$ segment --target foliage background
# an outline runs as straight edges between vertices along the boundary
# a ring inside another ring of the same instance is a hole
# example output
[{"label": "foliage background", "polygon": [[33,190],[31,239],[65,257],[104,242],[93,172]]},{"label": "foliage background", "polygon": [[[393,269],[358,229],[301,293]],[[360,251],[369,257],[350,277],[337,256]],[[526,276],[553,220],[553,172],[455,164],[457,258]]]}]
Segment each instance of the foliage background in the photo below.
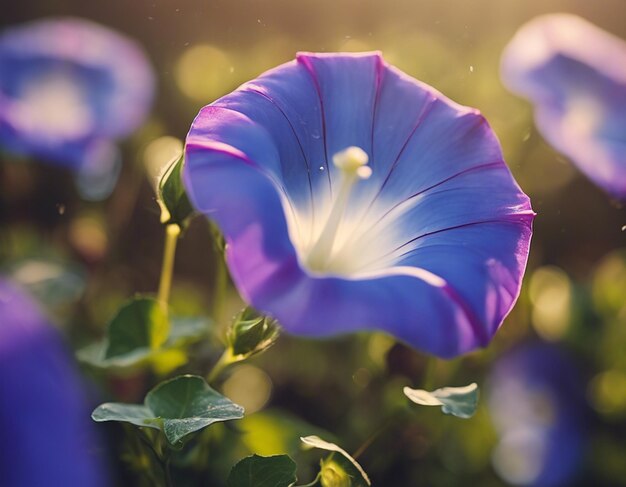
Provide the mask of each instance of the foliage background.
[{"label": "foliage background", "polygon": [[[163,242],[153,190],[145,173],[146,161],[165,157],[151,142],[166,135],[182,139],[200,107],[270,67],[293,58],[295,51],[352,51],[380,49],[388,61],[459,102],[480,108],[500,137],[508,163],[538,214],[526,282],[521,300],[489,348],[452,362],[430,359],[382,336],[366,334],[313,343],[284,335],[270,352],[233,371],[223,386],[233,400],[262,411],[240,423],[241,434],[217,425],[206,439],[207,457],[188,460],[199,468],[189,479],[190,484],[207,476],[222,480],[233,461],[253,451],[264,454],[288,451],[314,467],[316,459],[299,451],[296,437],[327,430],[351,453],[401,410],[402,419],[387,426],[359,459],[376,485],[505,485],[492,468],[489,455],[497,439],[484,401],[476,417],[466,422],[423,408],[406,415],[402,385],[436,387],[477,382],[481,385],[497,357],[524,341],[540,339],[556,342],[569,351],[581,369],[580,384],[589,402],[590,431],[588,452],[575,485],[626,485],[626,254],[626,210],[588,182],[571,164],[547,146],[533,128],[530,106],[506,91],[497,76],[500,51],[522,23],[539,14],[560,11],[575,13],[626,39],[626,5],[623,0],[437,0],[263,0],[147,0],[92,2],[73,0],[32,0],[3,7],[1,28],[49,15],[86,17],[123,31],[143,45],[155,66],[160,86],[150,121],[124,144],[124,169],[112,197],[102,203],[84,202],[77,196],[69,173],[44,164],[28,164],[0,154],[0,267],[6,272],[16,272],[41,257],[61,267],[61,282],[38,290],[76,348],[97,338],[121,301],[136,292],[155,292]],[[179,245],[172,305],[182,313],[213,313],[212,289],[217,267],[210,230],[203,219],[195,220]],[[95,378],[94,401],[109,397],[138,402],[154,378],[139,374],[115,379]],[[216,337],[241,304],[233,291],[216,319]],[[113,462],[119,485],[133,485],[128,468]],[[119,453],[120,430],[106,429],[113,458]],[[199,472],[209,456],[223,458],[208,474]],[[200,346],[196,358],[205,366],[216,358]],[[301,479],[311,474],[301,468]]]}]

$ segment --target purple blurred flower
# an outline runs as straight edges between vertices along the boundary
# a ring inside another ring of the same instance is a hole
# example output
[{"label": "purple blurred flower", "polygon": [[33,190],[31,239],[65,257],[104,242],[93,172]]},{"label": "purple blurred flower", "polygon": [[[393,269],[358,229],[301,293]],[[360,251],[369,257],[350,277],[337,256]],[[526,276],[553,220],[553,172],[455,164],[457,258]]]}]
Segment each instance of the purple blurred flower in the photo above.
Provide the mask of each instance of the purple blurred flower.
[{"label": "purple blurred flower", "polygon": [[586,410],[584,396],[584,384],[575,366],[566,354],[556,346],[543,344],[525,345],[505,356],[495,364],[487,389],[488,404],[500,441],[493,454],[494,466],[502,478],[515,485],[549,487],[568,485],[578,470],[583,453],[585,441]]},{"label": "purple blurred flower", "polygon": [[83,169],[85,165],[110,164],[114,153],[112,141],[128,135],[144,121],[152,102],[154,87],[154,75],[143,51],[131,40],[107,28],[86,20],[70,18],[62,18],[34,22],[6,30],[0,37],[0,145],[11,151],[44,158],[74,169]]},{"label": "purple blurred flower", "polygon": [[104,487],[108,484],[104,470],[93,450],[96,445],[90,420],[90,409],[87,405],[78,375],[60,338],[27,295],[0,278],[0,428],[2,432],[0,448],[0,483],[3,487],[64,486]]},{"label": "purple blurred flower", "polygon": [[350,54],[301,54],[292,62],[277,67],[204,108],[194,121],[187,139],[184,180],[194,206],[218,222],[227,242],[227,259],[234,281],[244,298],[256,308],[277,318],[285,329],[298,335],[321,336],[363,329],[382,329],[418,348],[447,358],[487,344],[517,299],[527,258],[533,214],[527,196],[520,190],[503,161],[499,143],[486,121],[476,110],[457,105],[438,92],[386,64],[378,53]]},{"label": "purple blurred flower", "polygon": [[501,71],[503,81],[511,91],[527,98],[534,104],[536,125],[548,142],[568,157],[594,182],[615,197],[626,200],[626,42],[572,14],[553,14],[539,17],[521,27],[503,53]]}]

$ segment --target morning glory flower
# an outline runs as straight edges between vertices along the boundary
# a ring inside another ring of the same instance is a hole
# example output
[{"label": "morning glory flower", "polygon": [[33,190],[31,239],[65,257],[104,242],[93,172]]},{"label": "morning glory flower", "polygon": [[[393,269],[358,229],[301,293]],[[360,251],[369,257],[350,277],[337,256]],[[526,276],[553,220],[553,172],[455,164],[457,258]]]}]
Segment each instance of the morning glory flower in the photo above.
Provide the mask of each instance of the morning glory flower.
[{"label": "morning glory flower", "polygon": [[112,165],[116,155],[112,142],[131,133],[143,122],[151,105],[154,88],[154,75],[142,49],[131,40],[105,27],[89,21],[75,18],[61,18],[37,21],[5,30],[0,36],[0,146],[9,151],[45,159],[76,170],[105,171],[99,165]]},{"label": "morning glory flower", "polygon": [[58,334],[42,315],[30,297],[13,285],[0,278],[0,426],[2,442],[0,448],[0,475],[2,485],[8,487],[45,486],[75,486],[96,487],[109,485],[105,471],[95,451],[96,445],[93,428],[89,418],[90,409],[86,403],[78,374]]},{"label": "morning glory flower", "polygon": [[495,364],[487,388],[487,401],[499,438],[499,443],[493,453],[494,468],[505,480],[514,485],[545,487],[569,485],[579,469],[586,440],[586,409],[584,397],[584,385],[577,369],[571,359],[558,346],[543,344],[524,345],[506,355]]},{"label": "morning glory flower", "polygon": [[530,100],[534,105],[535,122],[539,131],[554,148],[568,157],[596,184],[615,197],[626,199],[626,42],[576,16],[569,14],[552,14],[539,17],[522,26],[504,50],[501,67],[502,79],[510,90]]},{"label": "morning glory flower", "polygon": [[246,302],[275,318],[291,333],[310,336],[324,336],[364,329],[381,329],[420,349],[448,358],[487,344],[515,302],[526,263],[533,216],[528,197],[520,190],[503,160],[500,145],[485,119],[474,109],[460,106],[430,87],[386,64],[379,53],[343,54],[299,54],[295,60],[271,70],[201,110],[188,133],[183,178],[193,205],[218,223],[227,241],[226,258],[234,281]]}]

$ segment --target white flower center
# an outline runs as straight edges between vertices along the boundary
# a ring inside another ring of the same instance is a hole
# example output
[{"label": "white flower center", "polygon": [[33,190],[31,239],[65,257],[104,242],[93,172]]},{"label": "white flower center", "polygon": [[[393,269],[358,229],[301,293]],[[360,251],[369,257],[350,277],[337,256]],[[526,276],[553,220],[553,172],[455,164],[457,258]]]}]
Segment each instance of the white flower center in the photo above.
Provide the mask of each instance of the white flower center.
[{"label": "white flower center", "polygon": [[91,110],[87,103],[87,95],[82,87],[69,74],[59,73],[54,73],[43,78],[32,81],[23,90],[19,99],[15,100],[12,122],[19,130],[31,136],[36,136],[51,140],[70,138],[78,138],[90,132],[94,121]]},{"label": "white flower center", "polygon": [[600,126],[605,116],[605,111],[598,101],[589,96],[581,95],[575,95],[571,101],[567,105],[562,124],[563,130],[568,134],[575,137],[582,137],[586,138],[594,135]]},{"label": "white flower center", "polygon": [[[352,146],[334,155],[333,163],[339,174],[335,171],[333,182],[333,195],[320,188],[315,199],[314,209],[296,208],[287,202],[284,203],[290,238],[295,248],[301,265],[312,274],[342,276],[354,278],[387,268],[394,261],[393,250],[397,235],[387,227],[385,231],[381,231],[381,217],[376,205],[372,206],[375,191],[379,186],[368,184],[366,188],[360,186],[372,175],[372,169],[367,165],[369,160],[367,153],[360,148]],[[355,188],[359,188],[359,193],[355,194]]]}]

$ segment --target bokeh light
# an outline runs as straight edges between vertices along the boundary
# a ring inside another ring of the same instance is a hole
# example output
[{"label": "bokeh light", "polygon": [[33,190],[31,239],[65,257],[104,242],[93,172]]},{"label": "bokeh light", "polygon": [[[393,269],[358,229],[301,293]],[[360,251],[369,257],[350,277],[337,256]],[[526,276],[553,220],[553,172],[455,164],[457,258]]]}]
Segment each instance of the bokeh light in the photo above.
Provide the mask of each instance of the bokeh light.
[{"label": "bokeh light", "polygon": [[226,381],[223,386],[224,393],[235,402],[243,406],[248,413],[251,414],[262,409],[269,400],[272,388],[272,384],[271,380],[267,374],[257,367],[245,364],[235,367]]},{"label": "bokeh light", "polygon": [[559,340],[566,334],[571,321],[572,291],[570,281],[566,273],[562,270],[553,266],[547,266],[536,269],[532,274],[529,284],[529,296],[533,306],[532,315],[532,322],[535,329],[542,338],[551,341]]},{"label": "bokeh light", "polygon": [[232,84],[234,69],[233,62],[228,54],[223,50],[215,46],[206,44],[198,44],[187,48],[181,55],[176,64],[175,71],[176,82],[183,94],[195,101],[205,104],[224,94]]}]

